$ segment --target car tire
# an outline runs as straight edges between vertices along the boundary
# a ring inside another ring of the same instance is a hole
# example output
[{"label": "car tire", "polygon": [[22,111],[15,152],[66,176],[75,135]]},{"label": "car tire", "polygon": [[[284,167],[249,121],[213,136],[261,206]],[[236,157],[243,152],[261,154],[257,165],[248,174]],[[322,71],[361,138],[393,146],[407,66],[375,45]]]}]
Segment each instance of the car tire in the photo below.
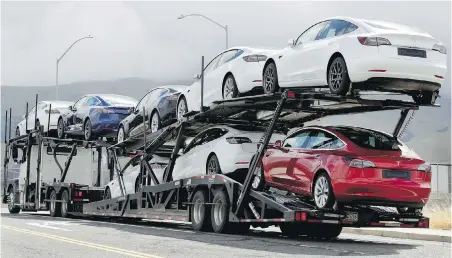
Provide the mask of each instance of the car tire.
[{"label": "car tire", "polygon": [[212,228],[215,233],[226,233],[230,232],[233,233],[234,227],[230,227],[231,223],[229,221],[229,208],[230,206],[227,194],[224,190],[218,190],[214,195],[212,202],[213,204],[211,210],[211,216]]},{"label": "car tire", "polygon": [[20,212],[20,207],[15,205],[14,203],[15,201],[14,191],[13,188],[11,188],[8,193],[8,210],[10,214],[16,214]]},{"label": "car tire", "polygon": [[15,136],[18,137],[20,136],[20,131],[19,127],[16,127]]},{"label": "car tire", "polygon": [[58,121],[57,128],[57,136],[59,139],[63,139],[64,137],[64,122],[62,118],[61,117]]},{"label": "car tire", "polygon": [[105,190],[105,192],[103,198],[104,200],[108,200],[111,199],[111,192],[109,187],[108,186]]},{"label": "car tire", "polygon": [[345,61],[342,57],[338,56],[333,60],[328,68],[327,80],[329,88],[331,93],[338,95],[345,96],[349,90],[350,86],[350,79],[348,73],[347,67]]},{"label": "car tire", "polygon": [[116,141],[117,139],[117,143],[120,143],[126,140],[127,137],[125,133],[124,126],[121,124],[119,127],[117,136]]},{"label": "car tire", "polygon": [[55,202],[53,201],[59,200],[57,194],[55,190],[52,190],[52,191],[49,198],[50,200],[49,206],[50,214],[51,217],[60,217],[61,215],[61,203],[59,202]]},{"label": "car tire", "polygon": [[[35,128],[36,130],[40,130],[40,125],[41,127],[40,123],[39,119],[38,121],[37,119],[35,122]],[[42,131],[41,133],[43,133]]]},{"label": "car tire", "polygon": [[[422,91],[412,95],[413,100],[416,104],[421,105],[427,105],[434,104],[436,101],[438,95],[437,92]],[[434,100],[432,100],[433,96],[434,93],[436,97]]]},{"label": "car tire", "polygon": [[90,120],[89,118],[85,121],[83,129],[84,137],[85,140],[88,141],[92,139],[92,125]]},{"label": "car tire", "polygon": [[69,215],[68,211],[69,211],[70,206],[69,199],[69,195],[68,190],[63,190],[62,194],[61,195],[61,201],[62,199],[61,206],[61,216],[65,218],[67,218]]},{"label": "car tire", "polygon": [[159,114],[157,110],[156,110],[152,113],[151,117],[150,124],[151,133],[153,133],[157,131],[162,128],[161,121]]},{"label": "car tire", "polygon": [[277,70],[276,66],[274,62],[270,62],[267,66],[265,66],[263,74],[263,82],[262,80],[263,85],[262,86],[265,94],[274,93],[279,89],[278,78]]},{"label": "car tire", "polygon": [[331,181],[329,177],[326,173],[322,172],[315,179],[312,195],[313,193],[314,202],[315,206],[319,209],[328,209],[332,208],[335,202]]},{"label": "car tire", "polygon": [[140,176],[138,176],[135,182],[135,187],[134,185],[135,189],[135,193],[141,192],[140,191],[140,184],[139,179],[140,181]]},{"label": "car tire", "polygon": [[180,121],[185,113],[187,113],[188,109],[187,103],[185,98],[183,95],[179,100],[177,106],[177,113],[176,111],[177,116],[177,120]]},{"label": "car tire", "polygon": [[212,154],[209,158],[206,165],[206,175],[210,175],[221,174],[221,170],[219,162],[217,156],[214,154]]},{"label": "car tire", "polygon": [[264,174],[264,169],[261,161],[259,161],[255,168],[253,181],[251,186],[253,190],[260,191],[268,190],[267,189],[268,187],[266,186]]},{"label": "car tire", "polygon": [[190,215],[193,228],[196,231],[201,231],[208,232],[212,231],[211,216],[211,205],[208,205],[208,196],[206,190],[198,190],[194,195],[192,200],[192,204],[190,208]]},{"label": "car tire", "polygon": [[223,98],[224,100],[228,99],[232,99],[238,97],[239,94],[236,81],[233,75],[231,74],[229,74],[225,79],[223,85]]}]

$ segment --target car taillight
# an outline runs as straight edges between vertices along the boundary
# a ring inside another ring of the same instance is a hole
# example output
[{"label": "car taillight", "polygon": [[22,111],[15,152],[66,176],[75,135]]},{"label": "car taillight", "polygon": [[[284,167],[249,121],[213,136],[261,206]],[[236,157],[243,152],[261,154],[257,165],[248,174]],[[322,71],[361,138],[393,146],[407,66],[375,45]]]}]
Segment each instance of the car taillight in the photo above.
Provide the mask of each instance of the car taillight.
[{"label": "car taillight", "polygon": [[230,138],[226,138],[226,141],[231,144],[236,144],[249,143],[253,142],[248,138],[244,137],[228,137]]},{"label": "car taillight", "polygon": [[263,55],[247,55],[249,56],[244,56],[243,59],[247,62],[254,62],[265,61],[267,58],[267,56]]},{"label": "car taillight", "polygon": [[356,159],[345,157],[344,159],[346,163],[349,167],[361,168],[365,168],[376,167],[376,165],[372,162],[367,160],[357,159]]},{"label": "car taillight", "polygon": [[437,51],[443,54],[447,54],[447,50],[445,46],[439,44],[435,44],[432,49],[432,50]]},{"label": "car taillight", "polygon": [[390,41],[388,39],[380,37],[358,37],[358,41],[363,45],[373,46],[386,45],[391,45]]},{"label": "car taillight", "polygon": [[431,172],[431,168],[430,164],[426,163],[422,164],[418,167],[419,172],[420,171],[429,172]]},{"label": "car taillight", "polygon": [[[60,112],[60,111],[55,109],[55,111],[53,108],[51,111],[50,109],[50,113],[53,114],[59,114]],[[49,115],[49,110],[45,110],[45,112],[47,115],[48,113]]]}]

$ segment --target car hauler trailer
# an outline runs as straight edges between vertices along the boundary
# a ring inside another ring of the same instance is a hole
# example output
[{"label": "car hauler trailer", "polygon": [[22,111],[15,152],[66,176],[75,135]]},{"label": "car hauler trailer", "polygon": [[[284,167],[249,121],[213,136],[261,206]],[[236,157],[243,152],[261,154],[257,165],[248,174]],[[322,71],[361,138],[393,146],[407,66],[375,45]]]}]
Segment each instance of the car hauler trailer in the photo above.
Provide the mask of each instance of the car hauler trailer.
[{"label": "car hauler trailer", "polygon": [[[144,133],[139,141],[134,139],[132,145],[126,141],[109,147],[109,151],[122,154],[135,153],[134,159],[140,159],[141,165],[140,179],[141,184],[139,192],[111,199],[83,204],[83,214],[90,216],[186,221],[192,223],[194,229],[199,231],[230,232],[236,233],[248,230],[251,225],[255,227],[279,226],[284,234],[289,236],[306,235],[312,237],[330,239],[339,235],[343,227],[429,227],[429,220],[419,212],[411,214],[400,214],[387,208],[361,205],[336,207],[326,210],[319,210],[313,205],[294,195],[273,191],[259,192],[250,189],[255,169],[267,146],[275,128],[287,131],[294,127],[300,127],[305,123],[325,116],[351,114],[389,110],[400,110],[401,114],[393,133],[395,137],[399,136],[409,112],[416,110],[420,107],[412,102],[393,100],[370,100],[357,97],[340,97],[322,92],[308,91],[300,92],[287,90],[279,93],[217,101],[210,108],[198,113],[186,114],[182,120],[151,134]],[[204,129],[219,124],[246,124],[266,128],[243,181],[223,175],[204,175],[172,181],[174,163],[185,137],[189,137]],[[175,142],[169,162],[164,173],[162,182],[159,182],[148,162],[156,151],[168,141]],[[120,167],[116,166],[116,170],[121,171]],[[314,105],[316,101],[323,104]]]}]

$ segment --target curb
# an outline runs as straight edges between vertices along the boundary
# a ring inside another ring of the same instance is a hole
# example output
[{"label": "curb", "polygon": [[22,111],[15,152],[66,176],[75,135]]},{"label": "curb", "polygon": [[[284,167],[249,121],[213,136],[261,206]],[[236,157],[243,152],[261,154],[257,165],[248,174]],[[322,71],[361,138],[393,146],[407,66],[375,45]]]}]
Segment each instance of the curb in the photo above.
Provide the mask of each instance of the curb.
[{"label": "curb", "polygon": [[390,231],[382,229],[383,230],[377,230],[373,229],[371,230],[359,228],[343,228],[342,234],[343,233],[357,234],[366,235],[388,237],[404,239],[416,240],[433,241],[451,243],[452,239],[451,235],[447,236],[438,235],[424,234],[418,234],[410,232],[406,232]]}]

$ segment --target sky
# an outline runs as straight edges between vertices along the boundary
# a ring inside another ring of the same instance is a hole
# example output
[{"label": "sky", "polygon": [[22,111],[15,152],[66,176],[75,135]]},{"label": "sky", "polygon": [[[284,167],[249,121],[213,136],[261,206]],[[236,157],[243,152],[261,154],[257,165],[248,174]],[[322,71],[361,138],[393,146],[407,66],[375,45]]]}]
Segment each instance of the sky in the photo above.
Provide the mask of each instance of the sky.
[{"label": "sky", "polygon": [[1,2],[1,85],[55,85],[56,60],[74,40],[91,34],[95,38],[83,40],[76,44],[61,61],[59,67],[59,83],[63,84],[77,81],[96,80],[111,80],[130,77],[139,77],[162,81],[167,80],[191,79],[194,74],[199,72],[201,64],[201,55],[205,56],[207,62],[225,48],[225,31],[216,25],[200,17],[188,17],[182,20],[176,19],[182,14],[199,13],[229,27],[229,47],[238,45],[257,46],[285,47],[288,39],[295,38],[311,25],[322,19],[334,16],[349,16],[360,18],[387,20],[413,25],[426,31],[446,45],[450,56],[451,50],[451,2],[417,1],[358,1],[342,2],[336,1],[262,2],[219,1],[211,2],[177,2],[171,1],[161,2],[101,1],[97,2],[75,1],[44,2],[40,1],[23,1]]}]

